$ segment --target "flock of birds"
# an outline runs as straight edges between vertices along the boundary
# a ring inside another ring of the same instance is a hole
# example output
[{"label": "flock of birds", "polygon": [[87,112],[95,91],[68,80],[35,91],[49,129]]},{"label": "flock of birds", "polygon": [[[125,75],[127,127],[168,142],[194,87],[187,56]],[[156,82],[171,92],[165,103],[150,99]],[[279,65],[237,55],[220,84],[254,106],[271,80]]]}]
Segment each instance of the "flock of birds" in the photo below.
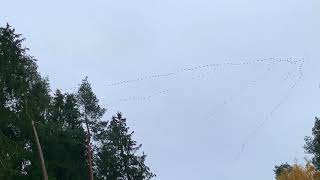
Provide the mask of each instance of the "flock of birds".
[{"label": "flock of birds", "polygon": [[[251,138],[255,136],[262,127],[271,119],[273,115],[290,97],[290,91],[296,88],[303,78],[303,66],[306,60],[302,59],[288,58],[287,59],[277,58],[264,58],[266,59],[261,59],[245,61],[236,63],[232,62],[218,63],[206,64],[193,67],[182,68],[172,72],[151,75],[139,77],[134,79],[124,80],[107,84],[107,87],[116,86],[122,86],[142,81],[151,80],[162,79],[177,75],[181,73],[186,73],[198,70],[205,70],[203,69],[212,70],[221,69],[230,66],[243,66],[259,64],[263,64],[268,66],[268,71],[271,71],[273,66],[280,63],[286,63],[290,65],[295,65],[296,73],[288,72],[283,79],[285,81],[290,80],[294,82],[290,86],[286,94],[280,100],[270,111],[263,120],[259,121],[253,129],[248,133],[241,146],[239,151],[236,153],[235,160],[239,159],[250,141]],[[140,102],[150,100],[158,96],[163,95],[169,92],[169,89],[165,89],[156,92],[145,96],[131,96],[124,98],[119,99],[115,101],[105,104],[108,110],[118,111],[115,109],[112,107],[120,103],[132,102]],[[235,94],[226,99],[214,109],[215,113],[208,118],[214,118],[214,114],[218,112],[225,106],[230,103],[244,92],[253,87],[257,85],[258,82],[262,82],[260,78],[255,80],[251,81],[242,89]],[[202,74],[193,77],[192,79],[202,78],[206,74]],[[63,90],[70,90],[74,91],[77,87],[67,89]],[[261,77],[264,78],[264,76]]]}]

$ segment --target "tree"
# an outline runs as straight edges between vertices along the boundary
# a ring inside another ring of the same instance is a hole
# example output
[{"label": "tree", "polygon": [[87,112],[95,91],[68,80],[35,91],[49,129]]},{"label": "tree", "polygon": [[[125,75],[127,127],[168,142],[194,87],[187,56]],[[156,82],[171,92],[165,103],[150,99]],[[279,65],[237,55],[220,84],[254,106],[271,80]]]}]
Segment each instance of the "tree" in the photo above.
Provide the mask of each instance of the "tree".
[{"label": "tree", "polygon": [[282,174],[282,173],[291,171],[292,170],[292,166],[287,163],[285,163],[278,166],[275,166],[274,172],[277,178],[278,177]]},{"label": "tree", "polygon": [[112,118],[110,125],[106,122],[100,121],[106,110],[99,106],[99,102],[86,77],[82,82],[77,93],[63,93],[58,89],[51,95],[48,79],[41,76],[37,69],[36,59],[27,54],[28,49],[22,46],[23,39],[20,34],[16,34],[14,29],[8,25],[0,30],[0,147],[0,180],[38,180],[42,179],[57,180],[72,180],[93,179],[94,174],[98,180],[113,173],[112,177],[132,180],[149,179],[154,176],[144,163],[147,156],[135,154],[141,146],[131,139],[131,134],[126,126],[125,121],[120,114]]},{"label": "tree", "polygon": [[307,153],[311,154],[313,155],[312,162],[319,171],[320,169],[320,119],[316,117],[315,118],[315,124],[313,128],[312,129],[312,136],[314,137],[307,136],[305,139],[306,143],[304,147]]},{"label": "tree", "polygon": [[87,159],[88,163],[89,173],[90,180],[93,180],[94,176],[92,155],[93,155],[92,151],[91,136],[92,131],[96,131],[97,126],[100,119],[104,114],[105,113],[105,109],[100,107],[98,103],[99,101],[96,96],[93,92],[90,83],[88,82],[88,78],[86,77],[87,78],[83,79],[82,83],[79,88],[78,93],[78,102],[80,109],[82,120],[83,121],[86,128],[86,132],[87,154]]},{"label": "tree", "polygon": [[149,167],[145,165],[146,156],[143,152],[141,156],[137,154],[142,145],[133,140],[132,136],[134,132],[129,132],[129,128],[127,126],[125,117],[124,119],[121,113],[119,113],[112,118],[108,125],[106,129],[98,134],[96,138],[100,141],[101,145],[98,151],[96,160],[97,164],[98,175],[103,178],[109,180],[116,180],[120,179],[125,180],[149,180],[156,175],[151,172]]},{"label": "tree", "polygon": [[[42,78],[37,71],[37,66],[34,58],[27,54],[27,48],[22,47],[23,39],[20,34],[16,34],[14,29],[7,24],[5,28],[0,28],[0,91],[0,141],[1,145],[0,154],[1,166],[1,176],[5,179],[16,179],[31,178],[33,174],[39,174],[39,162],[35,156],[39,150],[36,145],[37,140],[34,133],[33,122],[38,122],[43,120],[45,115],[45,110],[49,103],[49,89],[47,79]],[[44,171],[42,174],[45,176]]]},{"label": "tree", "polygon": [[286,169],[277,177],[275,178],[278,180],[320,180],[320,172],[316,170],[316,169],[311,163],[307,163],[304,168],[302,165],[294,164],[293,166],[289,166],[292,167],[288,170]]},{"label": "tree", "polygon": [[46,161],[48,165],[48,174],[59,180],[74,180],[87,179],[87,174],[86,172],[87,166],[85,161],[86,157],[85,132],[81,125],[80,114],[77,103],[76,95],[72,94],[63,94],[58,89],[51,99],[50,108],[49,106],[47,121],[40,126],[40,134],[43,138],[44,153],[46,156]]}]

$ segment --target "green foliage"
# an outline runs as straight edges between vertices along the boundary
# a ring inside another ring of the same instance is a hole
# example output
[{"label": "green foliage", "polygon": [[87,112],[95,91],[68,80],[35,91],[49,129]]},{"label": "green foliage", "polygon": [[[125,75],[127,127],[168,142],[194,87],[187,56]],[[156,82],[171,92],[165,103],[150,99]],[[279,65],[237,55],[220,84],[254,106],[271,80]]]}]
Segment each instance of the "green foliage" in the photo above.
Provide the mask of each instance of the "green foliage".
[{"label": "green foliage", "polygon": [[304,147],[307,153],[312,154],[313,156],[312,162],[319,171],[320,167],[320,119],[316,117],[315,120],[315,124],[313,128],[312,129],[312,137],[309,137],[311,136],[305,138],[306,143]]},{"label": "green foliage", "polygon": [[126,124],[126,119],[122,117],[122,113],[118,113],[117,116],[112,117],[112,119],[106,129],[98,135],[97,139],[99,139],[102,145],[101,148],[99,148],[97,156],[97,162],[98,174],[102,177],[113,180],[121,179],[136,180],[146,180],[150,179],[155,176],[145,164],[146,155],[143,152],[141,156],[137,154],[138,150],[141,148],[141,144],[137,144],[137,142],[132,139],[133,132],[129,132],[129,129]]},{"label": "green foliage", "polygon": [[313,155],[313,156],[311,161],[307,161],[306,167],[301,166],[296,164],[292,166],[287,163],[283,164],[279,166],[275,166],[275,170],[274,170],[276,177],[277,180],[286,180],[305,179],[316,180],[320,179],[320,171],[319,173],[320,167],[320,119],[316,117],[315,118],[315,123],[313,128],[312,129],[312,136],[309,136],[305,137],[305,142],[304,149],[307,151],[305,152]]},{"label": "green foliage", "polygon": [[78,91],[78,102],[81,109],[82,115],[88,120],[90,125],[94,125],[104,114],[105,113],[105,109],[100,107],[98,103],[99,101],[96,96],[93,92],[90,83],[88,82],[88,78],[86,77],[82,82]]},{"label": "green foliage", "polygon": [[286,172],[288,172],[292,170],[292,166],[287,163],[285,163],[278,166],[275,166],[274,172],[276,176],[277,177],[278,177],[282,174]]},{"label": "green foliage", "polygon": [[80,121],[80,115],[75,95],[73,94],[63,94],[58,90],[57,90],[51,101],[47,122],[40,127],[40,131],[39,133],[42,138],[43,150],[45,156],[49,174],[57,179],[70,180],[86,179],[87,173],[86,161],[84,161],[85,157],[85,133]]},{"label": "green foliage", "polygon": [[98,103],[99,101],[96,96],[93,92],[90,83],[88,82],[88,78],[86,77],[82,82],[78,91],[78,103],[80,107],[81,116],[83,121],[86,128],[86,140],[87,148],[86,153],[88,165],[89,175],[89,179],[92,180],[94,179],[93,164],[93,155],[91,139],[92,137],[92,130],[94,134],[95,133],[100,119],[103,115],[105,113],[105,109],[100,107]]},{"label": "green foliage", "polygon": [[37,70],[36,60],[31,56],[27,54],[28,49],[22,46],[23,39],[20,34],[16,34],[14,29],[8,25],[0,30],[0,127],[0,180],[41,180],[40,162],[37,153],[37,148],[32,131],[31,120],[35,122],[36,127],[42,148],[46,166],[50,180],[80,180],[89,178],[88,170],[87,151],[88,135],[92,133],[89,139],[96,140],[90,146],[95,145],[93,149],[94,161],[94,167],[96,179],[107,177],[112,180],[123,178],[130,180],[140,180],[149,179],[154,176],[145,164],[146,155],[136,155],[141,146],[132,140],[132,133],[129,133],[126,120],[119,114],[111,119],[110,124],[101,120],[106,110],[98,105],[99,101],[86,77],[82,82],[77,93],[73,94],[63,93],[57,89],[52,96],[49,86],[48,79],[41,76]]},{"label": "green foliage", "polygon": [[41,77],[37,71],[37,66],[34,58],[26,54],[27,49],[22,47],[23,39],[20,34],[16,34],[14,29],[13,29],[8,25],[4,28],[0,28],[0,67],[1,71],[0,76],[0,87],[1,91],[0,96],[0,144],[1,142],[0,157],[1,163],[0,168],[2,179],[31,179],[30,175],[39,172],[38,167],[34,166],[31,168],[30,164],[35,164],[36,158],[35,148],[33,138],[31,131],[30,116],[36,121],[38,122],[43,120],[46,108],[48,107],[49,97],[48,93],[49,91],[47,80]]}]

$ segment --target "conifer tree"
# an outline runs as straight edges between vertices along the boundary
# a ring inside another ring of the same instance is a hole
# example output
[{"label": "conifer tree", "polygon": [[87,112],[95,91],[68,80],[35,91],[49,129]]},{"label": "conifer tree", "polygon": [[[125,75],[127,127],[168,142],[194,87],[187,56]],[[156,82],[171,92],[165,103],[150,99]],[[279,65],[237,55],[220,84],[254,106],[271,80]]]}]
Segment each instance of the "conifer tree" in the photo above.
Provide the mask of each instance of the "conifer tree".
[{"label": "conifer tree", "polygon": [[97,136],[97,137],[102,145],[99,149],[97,155],[97,167],[99,176],[106,179],[115,180],[121,179],[126,180],[148,180],[155,176],[150,170],[150,169],[145,163],[146,155],[143,153],[139,155],[138,152],[142,145],[133,140],[132,136],[134,132],[130,132],[127,126],[125,117],[124,119],[121,113],[117,113],[117,115],[112,118],[107,127],[104,131]]},{"label": "conifer tree", "polygon": [[104,115],[105,111],[105,109],[101,107],[100,108],[99,101],[96,96],[93,92],[90,83],[88,82],[88,78],[86,77],[87,78],[83,79],[82,83],[79,88],[78,93],[78,102],[80,109],[82,121],[83,122],[86,129],[86,133],[87,155],[87,159],[89,171],[89,179],[92,180],[94,179],[93,164],[93,160],[92,156],[93,156],[91,140],[92,136],[92,131],[95,131],[96,128],[99,123],[100,118]]},{"label": "conifer tree", "polygon": [[85,160],[86,158],[85,154],[86,150],[85,139],[85,132],[81,125],[80,117],[80,113],[78,108],[76,96],[73,94],[62,94],[60,90],[57,90],[53,96],[50,105],[47,121],[45,124],[40,126],[40,134],[43,140],[44,152],[48,166],[48,174],[57,179],[70,180],[76,180],[87,179],[87,175],[86,170],[87,168]]},{"label": "conifer tree", "polygon": [[22,46],[23,38],[8,25],[0,30],[0,147],[0,180],[39,180],[43,179],[56,180],[73,180],[94,179],[102,179],[119,180],[120,178],[130,180],[142,180],[151,178],[155,176],[145,164],[146,155],[137,153],[141,146],[134,141],[125,120],[120,113],[113,117],[109,124],[101,120],[106,110],[99,106],[99,102],[86,77],[83,81],[77,93],[62,93],[59,89],[51,96],[47,77],[43,78],[37,70],[36,60],[31,56],[27,54],[28,49]]},{"label": "conifer tree", "polygon": [[0,154],[1,165],[0,166],[2,172],[0,176],[2,176],[6,179],[18,179],[31,177],[35,175],[39,177],[41,166],[43,179],[46,179],[45,167],[41,160],[41,150],[37,145],[39,142],[35,133],[34,122],[39,122],[44,120],[46,110],[49,104],[49,88],[47,79],[41,77],[37,70],[37,66],[33,57],[27,54],[27,49],[22,46],[23,39],[20,34],[16,34],[14,29],[8,25],[0,29],[0,91],[0,141],[1,145]]},{"label": "conifer tree", "polygon": [[312,129],[312,137],[308,136],[305,139],[306,143],[304,147],[307,153],[312,154],[313,156],[312,162],[319,171],[320,169],[320,119],[316,117],[315,118],[315,123],[313,128]]}]

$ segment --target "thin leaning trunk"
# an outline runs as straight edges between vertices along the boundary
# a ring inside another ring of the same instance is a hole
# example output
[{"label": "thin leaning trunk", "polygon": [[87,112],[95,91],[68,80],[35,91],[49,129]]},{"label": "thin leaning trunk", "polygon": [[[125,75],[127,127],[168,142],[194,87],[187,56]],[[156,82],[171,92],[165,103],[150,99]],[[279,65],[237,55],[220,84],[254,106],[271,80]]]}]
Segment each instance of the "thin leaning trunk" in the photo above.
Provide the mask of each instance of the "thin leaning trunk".
[{"label": "thin leaning trunk", "polygon": [[87,130],[87,151],[88,157],[87,155],[88,159],[89,172],[89,176],[90,180],[94,180],[93,176],[92,161],[92,154],[90,141],[91,137],[90,131],[87,119],[86,118],[86,122],[85,122]]},{"label": "thin leaning trunk", "polygon": [[40,164],[42,172],[43,180],[48,180],[48,176],[47,171],[45,165],[45,163],[42,150],[41,146],[36,129],[34,123],[34,122],[31,117],[29,113],[28,114],[27,106],[27,102],[25,99],[25,110],[27,117],[31,122],[33,133],[37,147],[39,159],[40,160]]},{"label": "thin leaning trunk", "polygon": [[43,180],[48,180],[48,176],[47,171],[45,166],[45,162],[43,156],[43,154],[40,142],[39,141],[38,135],[35,127],[34,122],[32,119],[31,121],[33,132],[37,146],[39,159],[40,159],[41,168],[43,177]]}]

